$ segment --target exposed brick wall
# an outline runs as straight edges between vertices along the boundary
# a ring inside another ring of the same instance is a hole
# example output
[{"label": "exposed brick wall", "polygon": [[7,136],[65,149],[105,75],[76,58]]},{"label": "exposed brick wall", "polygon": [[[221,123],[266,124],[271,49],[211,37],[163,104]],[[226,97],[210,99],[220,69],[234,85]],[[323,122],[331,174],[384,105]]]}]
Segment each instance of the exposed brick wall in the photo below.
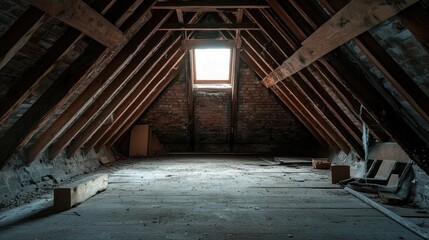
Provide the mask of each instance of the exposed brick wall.
[{"label": "exposed brick wall", "polygon": [[227,89],[196,89],[194,92],[194,105],[195,110],[194,114],[195,128],[195,150],[201,152],[229,152],[229,138],[230,124],[231,88]]},{"label": "exposed brick wall", "polygon": [[184,71],[177,77],[164,92],[154,103],[143,116],[139,122],[143,124],[150,124],[158,137],[164,145],[165,149],[168,151],[188,151],[189,145],[188,128],[188,120],[187,101],[186,94],[187,90]]},{"label": "exposed brick wall", "polygon": [[[261,84],[260,80],[248,66],[242,63],[239,78],[237,128],[233,148],[233,152],[265,152],[269,153],[280,152],[299,155],[304,153],[308,153],[309,149],[318,149],[318,145],[315,140],[290,112],[276,98],[272,93]],[[231,100],[231,89],[208,89],[196,88],[194,92],[194,130],[195,152],[230,152]],[[190,141],[188,111],[186,96],[187,92],[184,73],[182,73],[164,92],[142,117],[140,123],[150,124],[167,151],[187,151],[191,150]]]},{"label": "exposed brick wall", "polygon": [[274,93],[264,87],[260,82],[260,80],[252,70],[242,62],[240,73],[238,89],[238,110],[237,129],[234,150],[241,152],[280,152],[293,153],[297,146],[311,146],[314,140],[307,131],[298,121],[275,97]]}]

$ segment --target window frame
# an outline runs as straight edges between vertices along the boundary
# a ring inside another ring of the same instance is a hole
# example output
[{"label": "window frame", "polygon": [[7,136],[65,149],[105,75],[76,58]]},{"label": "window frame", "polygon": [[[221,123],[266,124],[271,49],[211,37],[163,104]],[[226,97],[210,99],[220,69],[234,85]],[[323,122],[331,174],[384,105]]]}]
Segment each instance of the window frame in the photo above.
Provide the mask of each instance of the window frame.
[{"label": "window frame", "polygon": [[233,67],[234,53],[234,49],[230,47],[225,47],[222,49],[229,49],[230,53],[229,71],[229,75],[228,80],[200,80],[196,79],[196,64],[195,53],[195,49],[218,49],[215,47],[197,47],[189,50],[190,52],[191,63],[192,73],[192,80],[194,85],[225,85],[223,84],[231,85],[232,83],[232,73],[234,68]]}]

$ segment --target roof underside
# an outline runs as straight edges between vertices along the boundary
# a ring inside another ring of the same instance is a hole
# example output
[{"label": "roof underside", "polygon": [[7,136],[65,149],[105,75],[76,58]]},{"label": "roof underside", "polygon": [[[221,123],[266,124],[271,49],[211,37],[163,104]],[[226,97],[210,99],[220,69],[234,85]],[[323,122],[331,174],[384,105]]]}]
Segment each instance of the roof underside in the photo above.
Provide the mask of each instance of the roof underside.
[{"label": "roof underside", "polygon": [[[187,47],[194,40],[218,39],[232,41],[237,54],[261,79],[261,87],[269,88],[317,139],[322,144],[333,150],[352,151],[363,158],[365,154],[362,138],[368,128],[370,142],[397,142],[420,167],[428,173],[429,129],[429,76],[409,70],[399,59],[404,56],[425,63],[429,62],[429,14],[427,1],[406,0],[402,1],[317,0],[295,1],[260,0],[246,1],[216,1],[96,0],[92,1],[23,0],[14,2],[16,8],[7,25],[0,29],[0,83],[2,87],[0,94],[0,120],[2,124],[0,135],[0,165],[4,166],[16,152],[24,152],[27,163],[36,160],[45,150],[52,159],[65,149],[70,156],[83,147],[85,153],[103,147],[112,147],[133,125],[184,67],[183,60],[188,57]],[[400,26],[409,36],[415,49],[403,49],[404,53],[393,54],[373,28],[382,24]]]}]

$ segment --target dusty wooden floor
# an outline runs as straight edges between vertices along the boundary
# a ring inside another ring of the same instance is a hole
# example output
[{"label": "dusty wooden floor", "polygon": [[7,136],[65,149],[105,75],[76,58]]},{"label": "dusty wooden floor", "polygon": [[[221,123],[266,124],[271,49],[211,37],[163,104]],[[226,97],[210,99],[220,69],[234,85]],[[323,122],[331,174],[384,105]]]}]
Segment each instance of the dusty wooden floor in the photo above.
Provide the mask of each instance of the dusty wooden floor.
[{"label": "dusty wooden floor", "polygon": [[48,209],[29,218],[0,228],[0,239],[189,239],[360,239],[421,239],[412,233],[362,202],[335,185],[330,184],[329,171],[314,170],[306,166],[262,166],[268,163],[256,157],[200,156],[168,156],[158,159],[137,161],[132,164],[124,165],[111,172],[108,189],[76,207],[60,213],[54,213]]}]

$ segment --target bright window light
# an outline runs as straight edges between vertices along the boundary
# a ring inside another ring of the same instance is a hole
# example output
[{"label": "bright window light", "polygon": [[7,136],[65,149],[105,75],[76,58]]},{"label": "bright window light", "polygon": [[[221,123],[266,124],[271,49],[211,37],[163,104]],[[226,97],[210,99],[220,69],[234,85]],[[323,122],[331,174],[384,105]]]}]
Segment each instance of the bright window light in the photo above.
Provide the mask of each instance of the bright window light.
[{"label": "bright window light", "polygon": [[194,52],[195,75],[196,81],[230,81],[231,57],[231,49],[195,49]]}]

